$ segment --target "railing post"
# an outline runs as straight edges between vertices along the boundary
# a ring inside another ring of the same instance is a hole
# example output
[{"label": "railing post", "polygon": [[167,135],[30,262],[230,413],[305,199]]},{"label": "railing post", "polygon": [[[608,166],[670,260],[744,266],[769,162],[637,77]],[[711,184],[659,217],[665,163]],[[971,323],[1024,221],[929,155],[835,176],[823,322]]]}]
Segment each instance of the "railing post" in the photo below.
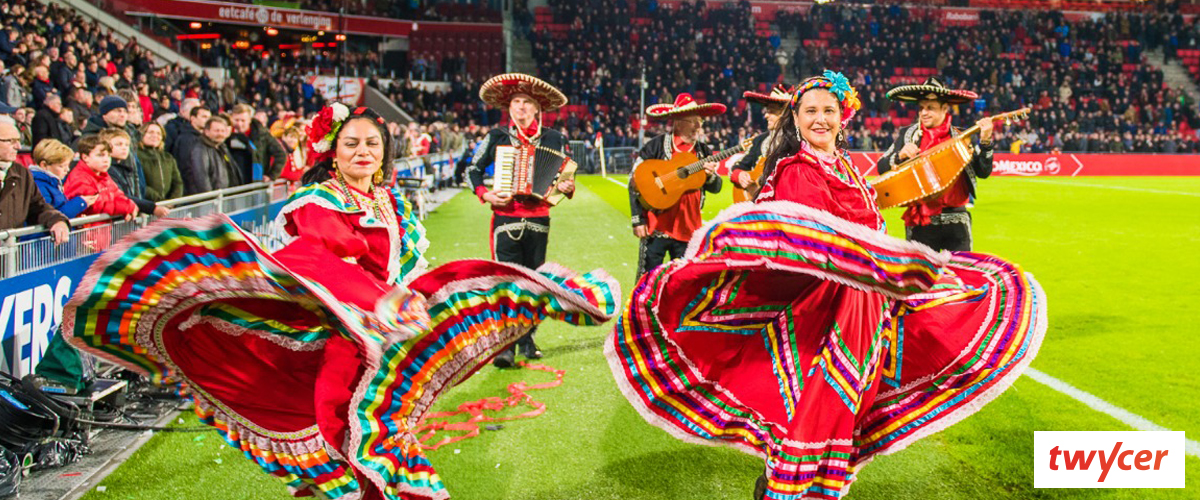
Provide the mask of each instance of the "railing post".
[{"label": "railing post", "polygon": [[4,264],[0,271],[0,278],[6,278],[15,276],[18,268],[17,258],[18,254],[18,250],[16,244],[17,238],[9,235],[0,245],[0,260]]}]

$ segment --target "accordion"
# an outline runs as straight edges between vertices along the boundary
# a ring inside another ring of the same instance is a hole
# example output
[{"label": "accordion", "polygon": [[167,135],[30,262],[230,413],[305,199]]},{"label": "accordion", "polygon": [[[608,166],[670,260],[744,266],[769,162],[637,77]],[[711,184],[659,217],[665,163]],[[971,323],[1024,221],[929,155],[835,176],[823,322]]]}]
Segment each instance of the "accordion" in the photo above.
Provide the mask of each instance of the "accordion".
[{"label": "accordion", "polygon": [[492,190],[497,192],[508,193],[514,196],[532,196],[543,200],[552,205],[557,205],[566,195],[557,189],[557,184],[562,181],[573,179],[578,165],[563,153],[545,147],[530,145],[521,146],[496,146],[495,159]]}]

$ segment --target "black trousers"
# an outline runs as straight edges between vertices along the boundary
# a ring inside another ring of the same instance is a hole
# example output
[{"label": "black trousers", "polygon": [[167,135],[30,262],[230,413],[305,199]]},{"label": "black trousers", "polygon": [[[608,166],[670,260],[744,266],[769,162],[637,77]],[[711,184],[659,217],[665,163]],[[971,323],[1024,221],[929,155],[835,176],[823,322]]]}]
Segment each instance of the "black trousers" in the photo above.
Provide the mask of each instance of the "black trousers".
[{"label": "black trousers", "polygon": [[908,227],[906,231],[907,239],[927,245],[935,250],[968,251],[972,249],[971,215],[966,212],[953,213],[955,221],[938,223],[939,218],[946,218],[948,214],[935,215],[935,223],[929,225]]},{"label": "black trousers", "polygon": [[[547,250],[550,221],[549,217],[522,218],[493,215],[491,242],[492,256],[495,261],[517,264],[535,270],[545,263]],[[523,345],[532,343],[536,327],[516,342]]]},{"label": "black trousers", "polygon": [[638,278],[646,273],[661,265],[669,253],[671,259],[682,258],[687,248],[687,242],[664,236],[653,236],[642,239],[640,243],[638,263]]}]

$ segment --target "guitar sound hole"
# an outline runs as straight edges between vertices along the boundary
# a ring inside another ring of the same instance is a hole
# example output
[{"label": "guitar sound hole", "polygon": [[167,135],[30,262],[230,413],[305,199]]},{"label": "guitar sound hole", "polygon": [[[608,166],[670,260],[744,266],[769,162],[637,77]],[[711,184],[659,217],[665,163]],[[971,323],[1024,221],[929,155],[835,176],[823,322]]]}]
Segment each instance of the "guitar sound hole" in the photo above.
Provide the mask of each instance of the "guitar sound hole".
[{"label": "guitar sound hole", "polygon": [[680,168],[676,170],[676,175],[681,179],[683,179],[687,177],[687,173],[685,169],[684,168]]}]

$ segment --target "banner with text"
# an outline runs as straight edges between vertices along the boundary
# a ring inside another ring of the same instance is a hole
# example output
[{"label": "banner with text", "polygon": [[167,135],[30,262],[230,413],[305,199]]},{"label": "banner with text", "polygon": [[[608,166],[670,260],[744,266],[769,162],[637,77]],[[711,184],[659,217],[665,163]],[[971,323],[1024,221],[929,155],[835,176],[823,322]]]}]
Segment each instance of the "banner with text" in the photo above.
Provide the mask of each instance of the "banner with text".
[{"label": "banner with text", "polygon": [[[1075,154],[1071,153],[1049,154],[1022,154],[998,153],[994,155],[993,175],[1010,176],[1200,176],[1200,155],[1140,154]],[[875,165],[882,153],[852,152],[851,156],[854,164],[865,175],[877,175]]]}]

